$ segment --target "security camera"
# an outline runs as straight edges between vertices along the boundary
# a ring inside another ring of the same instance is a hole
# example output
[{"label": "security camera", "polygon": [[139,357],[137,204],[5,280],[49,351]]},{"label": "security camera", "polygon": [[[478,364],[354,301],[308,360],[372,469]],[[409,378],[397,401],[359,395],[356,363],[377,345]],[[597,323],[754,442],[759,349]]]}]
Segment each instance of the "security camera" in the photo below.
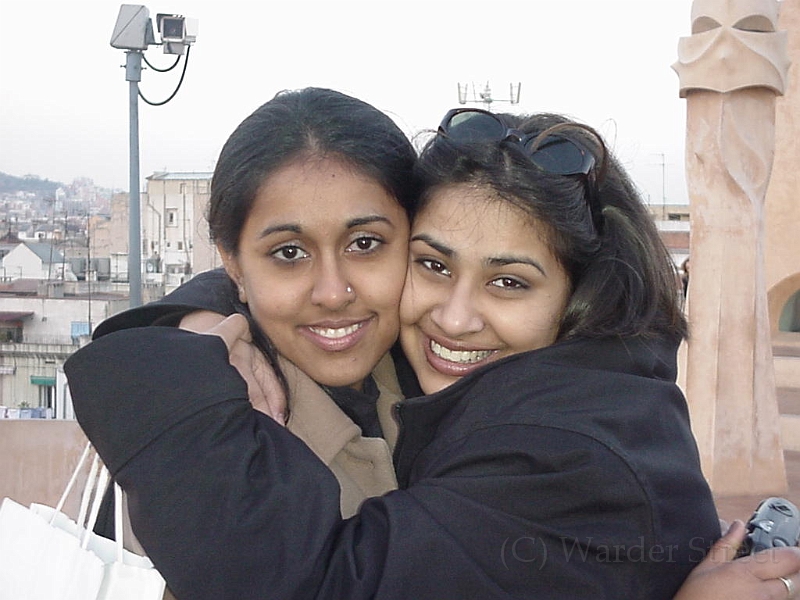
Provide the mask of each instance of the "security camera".
[{"label": "security camera", "polygon": [[156,19],[158,30],[161,35],[161,39],[164,46],[164,52],[168,54],[183,54],[186,46],[190,45],[196,41],[197,31],[197,20],[185,18],[181,15],[167,14],[158,14]]},{"label": "security camera", "polygon": [[163,43],[174,42],[183,43],[185,40],[185,17],[178,15],[157,14],[157,28],[161,35],[161,39]]},{"label": "security camera", "polygon": [[156,19],[159,33],[161,34],[162,42],[167,43],[173,42],[186,44],[190,44],[196,41],[197,31],[197,20],[188,18],[181,15],[167,14],[158,14]]}]

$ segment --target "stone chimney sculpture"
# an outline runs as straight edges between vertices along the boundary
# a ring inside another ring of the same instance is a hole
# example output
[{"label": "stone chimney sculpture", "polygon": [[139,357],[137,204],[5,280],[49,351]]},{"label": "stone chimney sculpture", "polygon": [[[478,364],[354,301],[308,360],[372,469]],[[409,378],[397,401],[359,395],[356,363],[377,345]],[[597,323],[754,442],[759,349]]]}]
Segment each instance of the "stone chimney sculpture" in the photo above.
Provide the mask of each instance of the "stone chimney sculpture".
[{"label": "stone chimney sculpture", "polygon": [[766,292],[764,256],[764,200],[771,172],[774,152],[776,96],[784,93],[788,68],[786,32],[776,30],[780,3],[775,0],[694,0],[692,7],[692,35],[679,40],[677,63],[673,67],[680,78],[680,96],[687,101],[686,171],[691,210],[690,273],[687,304],[690,332],[687,357],[686,391],[705,475],[716,495],[779,494],[786,491],[787,483],[781,441]]}]

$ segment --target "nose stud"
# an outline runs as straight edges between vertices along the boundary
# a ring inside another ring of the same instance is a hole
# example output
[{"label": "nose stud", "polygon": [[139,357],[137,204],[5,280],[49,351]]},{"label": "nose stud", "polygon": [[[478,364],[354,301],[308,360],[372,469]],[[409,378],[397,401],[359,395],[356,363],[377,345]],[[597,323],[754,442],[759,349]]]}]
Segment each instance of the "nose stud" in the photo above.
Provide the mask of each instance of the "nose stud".
[{"label": "nose stud", "polygon": [[346,288],[346,292],[349,294],[353,293],[353,289],[349,284]]}]

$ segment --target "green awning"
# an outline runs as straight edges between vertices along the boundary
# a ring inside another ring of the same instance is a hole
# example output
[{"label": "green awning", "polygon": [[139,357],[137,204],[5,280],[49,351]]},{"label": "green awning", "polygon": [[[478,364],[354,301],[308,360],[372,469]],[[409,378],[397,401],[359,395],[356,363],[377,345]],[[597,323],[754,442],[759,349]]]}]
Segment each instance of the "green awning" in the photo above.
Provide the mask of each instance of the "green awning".
[{"label": "green awning", "polygon": [[51,376],[37,375],[30,375],[30,383],[34,385],[50,386],[54,386],[56,382],[56,378]]}]

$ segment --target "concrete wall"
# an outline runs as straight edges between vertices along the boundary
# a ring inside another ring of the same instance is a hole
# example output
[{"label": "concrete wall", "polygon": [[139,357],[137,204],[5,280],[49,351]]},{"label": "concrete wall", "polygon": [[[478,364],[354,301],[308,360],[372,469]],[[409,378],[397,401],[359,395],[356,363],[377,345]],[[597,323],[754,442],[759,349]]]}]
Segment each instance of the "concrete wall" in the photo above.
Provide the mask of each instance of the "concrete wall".
[{"label": "concrete wall", "polygon": [[[58,501],[86,445],[86,438],[76,421],[38,420],[10,421],[0,420],[0,498],[8,497],[26,506],[33,502],[54,506]],[[79,479],[65,506],[65,512],[73,518],[77,515],[80,496],[85,480],[85,473]]]},{"label": "concrete wall", "polygon": [[792,63],[788,72],[787,87],[784,96],[778,98],[776,104],[776,127],[775,158],[766,198],[765,224],[766,232],[765,245],[766,283],[769,295],[770,323],[773,331],[777,330],[777,324],[786,301],[800,288],[800,238],[797,234],[800,229],[800,171],[797,167],[800,150],[800,0],[782,0],[780,11],[779,28],[788,32],[788,53]]}]

